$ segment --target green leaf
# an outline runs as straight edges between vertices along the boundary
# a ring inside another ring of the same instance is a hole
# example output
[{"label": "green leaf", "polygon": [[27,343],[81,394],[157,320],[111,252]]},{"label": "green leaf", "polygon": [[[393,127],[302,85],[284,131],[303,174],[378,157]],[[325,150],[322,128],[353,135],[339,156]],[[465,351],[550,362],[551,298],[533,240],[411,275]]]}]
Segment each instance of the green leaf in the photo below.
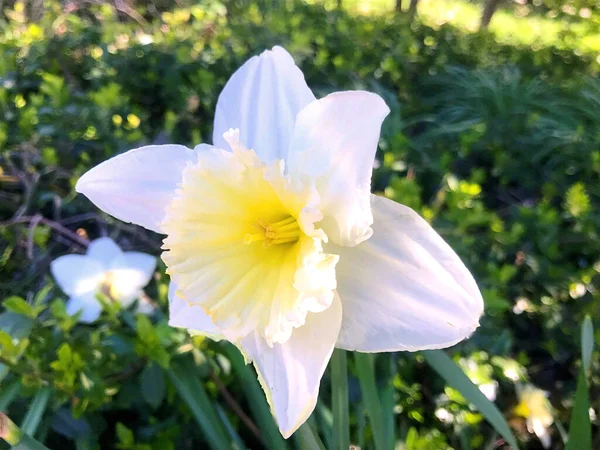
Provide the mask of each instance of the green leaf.
[{"label": "green leaf", "polygon": [[7,359],[11,359],[15,356],[15,352],[16,348],[12,338],[9,334],[5,332],[0,330],[0,353],[3,357]]},{"label": "green leaf", "polygon": [[158,339],[154,328],[151,322],[147,316],[139,314],[136,319],[136,330],[139,337],[144,343],[151,345],[155,343]]},{"label": "green leaf", "polygon": [[47,407],[52,391],[50,387],[45,386],[38,391],[31,403],[21,425],[22,432],[33,437],[37,429],[41,419]]},{"label": "green leaf", "polygon": [[275,422],[268,405],[265,394],[260,385],[256,374],[249,365],[246,364],[239,350],[235,346],[227,344],[225,351],[232,365],[234,371],[241,382],[241,386],[247,399],[251,413],[259,428],[266,447],[275,450],[287,449],[285,441],[281,435]]},{"label": "green leaf", "polygon": [[116,432],[119,442],[119,447],[125,448],[129,448],[133,446],[135,442],[134,435],[132,431],[120,422],[119,421],[116,425]]},{"label": "green leaf", "polygon": [[180,397],[188,406],[211,448],[218,450],[229,448],[227,434],[202,384],[196,375],[197,371],[196,367],[187,361],[181,361],[177,362],[173,362],[167,372],[168,377],[176,389]]},{"label": "green leaf", "polygon": [[161,404],[165,396],[166,391],[165,384],[165,378],[163,370],[156,363],[149,363],[141,374],[141,391],[143,396],[147,403],[155,409]]},{"label": "green leaf", "polygon": [[582,362],[585,372],[589,373],[592,354],[593,349],[594,345],[594,331],[592,322],[590,316],[586,316],[583,323],[582,330],[581,340],[582,352]]},{"label": "green leaf", "polygon": [[11,296],[3,301],[3,306],[9,311],[18,314],[20,314],[32,319],[36,318],[37,314],[33,307],[20,297],[16,296]]},{"label": "green leaf", "polygon": [[581,335],[582,357],[582,365],[579,372],[573,408],[569,430],[568,440],[566,444],[566,450],[591,450],[592,446],[592,435],[591,424],[589,414],[590,405],[588,383],[587,385],[586,373],[589,369],[593,348],[593,326],[590,317],[586,315],[582,328]]},{"label": "green leaf", "polygon": [[314,428],[310,423],[310,421],[306,421],[293,435],[298,444],[298,448],[302,449],[321,450],[326,450],[324,445],[318,435],[318,434]]},{"label": "green leaf", "polygon": [[220,419],[221,419],[227,432],[230,442],[230,446],[231,450],[244,450],[247,449],[239,435],[234,428],[222,407],[217,403],[215,407]]},{"label": "green leaf", "polygon": [[[21,340],[29,336],[35,322],[31,318],[11,312],[5,312],[0,315],[0,330],[4,331],[14,339]],[[9,373],[9,367],[3,364],[0,364],[0,381],[4,379]],[[14,355],[17,360],[21,355]]]},{"label": "green leaf", "polygon": [[0,314],[0,330],[4,331],[14,338],[17,339],[22,339],[29,336],[35,322],[30,318],[21,314],[8,311]]},{"label": "green leaf", "polygon": [[347,360],[346,351],[339,349],[335,349],[330,362],[331,372],[332,405],[333,419],[333,440],[332,449],[346,450],[350,447],[349,426],[349,409],[347,367]]},{"label": "green leaf", "polygon": [[508,425],[504,417],[492,401],[487,399],[475,384],[471,381],[454,361],[444,352],[440,350],[422,351],[423,355],[432,368],[451,386],[459,391],[463,397],[473,404],[492,426],[506,441],[514,450],[518,450],[517,442]]},{"label": "green leaf", "polygon": [[584,368],[582,367],[579,372],[577,385],[574,403],[569,430],[569,435],[565,450],[592,450],[592,434],[589,413],[590,404],[589,399],[588,388]]},{"label": "green leaf", "polygon": [[0,438],[12,446],[10,450],[49,450],[48,448],[23,432],[4,414],[0,412]]},{"label": "green leaf", "polygon": [[374,361],[374,355],[366,353],[357,353],[354,354],[355,364],[365,406],[369,417],[376,450],[387,450],[388,446],[385,439],[385,427],[383,422],[382,405],[379,396],[375,378]]},{"label": "green leaf", "polygon": [[18,378],[6,386],[3,385],[0,391],[0,411],[6,411],[10,405],[15,399],[19,393],[21,389],[21,382]]}]

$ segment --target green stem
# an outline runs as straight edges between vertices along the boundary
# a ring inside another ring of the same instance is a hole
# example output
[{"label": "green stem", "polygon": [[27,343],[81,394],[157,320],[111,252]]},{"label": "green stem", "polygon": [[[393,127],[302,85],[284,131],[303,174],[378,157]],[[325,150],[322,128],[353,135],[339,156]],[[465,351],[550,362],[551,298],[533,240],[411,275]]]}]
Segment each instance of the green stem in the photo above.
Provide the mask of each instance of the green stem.
[{"label": "green stem", "polygon": [[387,450],[385,435],[385,428],[383,422],[383,417],[380,400],[375,379],[374,358],[372,354],[355,352],[354,357],[356,370],[361,388],[364,403],[369,417],[372,430],[373,438],[376,450]]},{"label": "green stem", "polygon": [[347,356],[345,351],[340,349],[335,349],[331,359],[331,379],[332,401],[333,423],[333,449],[346,450],[350,447],[349,430],[349,414],[348,407],[349,403],[348,394],[347,361]]}]

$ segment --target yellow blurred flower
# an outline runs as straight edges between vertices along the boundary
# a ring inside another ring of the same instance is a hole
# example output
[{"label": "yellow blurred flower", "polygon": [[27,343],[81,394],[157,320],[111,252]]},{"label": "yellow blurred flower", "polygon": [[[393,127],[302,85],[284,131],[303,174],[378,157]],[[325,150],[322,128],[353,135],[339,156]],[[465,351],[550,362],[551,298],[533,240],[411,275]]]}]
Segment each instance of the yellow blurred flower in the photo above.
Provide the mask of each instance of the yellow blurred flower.
[{"label": "yellow blurred flower", "polygon": [[518,415],[525,418],[527,423],[527,428],[530,433],[535,433],[540,440],[544,448],[549,448],[551,444],[551,437],[549,432],[549,428],[553,422],[552,407],[547,397],[548,393],[530,384],[523,387],[518,388],[517,392],[519,399],[519,403],[514,411]]}]

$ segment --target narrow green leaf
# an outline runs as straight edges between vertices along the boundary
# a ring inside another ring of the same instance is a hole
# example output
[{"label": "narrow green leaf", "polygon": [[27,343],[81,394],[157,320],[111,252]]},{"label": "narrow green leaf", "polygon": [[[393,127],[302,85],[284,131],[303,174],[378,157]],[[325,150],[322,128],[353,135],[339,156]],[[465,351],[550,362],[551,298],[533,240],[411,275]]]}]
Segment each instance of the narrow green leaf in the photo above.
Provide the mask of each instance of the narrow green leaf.
[{"label": "narrow green leaf", "polygon": [[319,450],[326,450],[326,449],[316,431],[309,421],[307,421],[294,433],[294,437],[297,443],[298,448],[304,450],[304,449]]},{"label": "narrow green leaf", "polygon": [[518,450],[517,442],[508,425],[504,417],[492,401],[487,399],[475,384],[469,379],[455,362],[444,352],[440,350],[422,351],[423,355],[432,368],[451,386],[459,391],[467,400],[473,404],[492,426],[506,441],[514,450]]},{"label": "narrow green leaf", "polygon": [[589,410],[590,406],[587,382],[583,366],[579,372],[578,381],[575,396],[574,405],[571,417],[568,440],[566,444],[566,450],[592,450],[592,438],[591,425],[589,415]]},{"label": "narrow green leaf", "polygon": [[581,340],[582,352],[582,362],[585,372],[589,374],[591,358],[594,345],[594,331],[592,322],[590,316],[586,316],[583,323],[582,328]]},{"label": "narrow green leaf", "polygon": [[233,370],[239,379],[250,409],[251,413],[259,428],[266,447],[275,450],[287,449],[285,441],[281,435],[272,415],[264,393],[259,383],[255,371],[250,366],[246,364],[239,350],[234,345],[227,345],[225,351],[232,365]]},{"label": "narrow green leaf", "polygon": [[231,423],[224,410],[220,406],[219,404],[215,404],[216,410],[219,416],[223,423],[228,435],[231,444],[230,445],[231,450],[244,450],[247,449],[239,435],[236,431],[234,426]]},{"label": "narrow green leaf", "polygon": [[28,435],[33,436],[35,433],[48,404],[52,391],[50,387],[46,386],[40,389],[34,397],[24,418],[21,427],[22,432]]},{"label": "narrow green leaf", "polygon": [[375,447],[376,450],[388,450],[389,446],[386,444],[385,435],[385,429],[383,419],[382,409],[375,378],[374,361],[374,355],[366,353],[361,353],[355,352],[354,357],[356,370],[361,388],[363,400],[370,420]]},{"label": "narrow green leaf", "polygon": [[186,361],[181,361],[177,362],[173,362],[167,372],[168,377],[176,389],[180,397],[187,405],[190,409],[204,436],[211,448],[218,450],[229,448],[227,434],[202,384],[196,375],[197,371],[194,365]]},{"label": "narrow green leaf", "polygon": [[315,424],[316,428],[320,431],[320,435],[324,444],[327,449],[333,448],[333,414],[331,410],[320,400],[318,400],[313,416],[315,419]]},{"label": "narrow green leaf", "polygon": [[11,403],[12,403],[19,393],[21,389],[21,383],[18,379],[11,382],[8,386],[4,387],[0,390],[0,411],[6,411]]},{"label": "narrow green leaf", "polygon": [[590,405],[588,383],[587,385],[586,373],[589,369],[593,348],[593,326],[590,317],[586,316],[582,328],[581,340],[582,352],[582,366],[579,372],[573,408],[569,430],[568,440],[566,444],[566,450],[591,450],[592,446],[592,437],[591,424],[589,414]]},{"label": "narrow green leaf", "polygon": [[157,408],[162,402],[165,396],[166,391],[165,384],[165,379],[163,369],[155,363],[149,363],[141,374],[141,391],[144,398],[148,404],[154,408]]},{"label": "narrow green leaf", "polygon": [[0,412],[0,438],[12,446],[10,450],[49,450],[45,446],[26,434],[21,430],[4,414]]},{"label": "narrow green leaf", "polygon": [[333,449],[347,450],[350,446],[349,427],[349,410],[347,364],[347,360],[346,351],[339,349],[335,349],[331,359],[331,379],[332,401],[333,423]]},{"label": "narrow green leaf", "polygon": [[[20,340],[28,337],[35,322],[31,318],[8,311],[0,314],[0,330],[5,332],[15,339]],[[0,364],[0,382],[9,374],[9,367],[3,364]],[[17,355],[17,360],[18,358],[20,355]]]}]

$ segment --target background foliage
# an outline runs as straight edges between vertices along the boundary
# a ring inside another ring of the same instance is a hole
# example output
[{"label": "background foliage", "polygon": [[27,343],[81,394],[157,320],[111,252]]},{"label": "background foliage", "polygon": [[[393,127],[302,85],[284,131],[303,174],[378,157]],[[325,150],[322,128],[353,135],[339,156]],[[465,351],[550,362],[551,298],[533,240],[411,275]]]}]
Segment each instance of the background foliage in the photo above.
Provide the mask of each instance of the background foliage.
[{"label": "background foliage", "polygon": [[[333,444],[330,378],[339,373],[326,373],[319,403],[307,426],[285,445],[275,428],[254,373],[231,345],[190,336],[166,324],[168,278],[162,265],[145,292],[161,309],[151,320],[109,304],[95,326],[78,325],[65,313],[64,298],[47,273],[50,260],[64,253],[84,251],[88,240],[106,234],[125,248],[159,254],[160,237],[100,213],[72,187],[86,169],[119,152],[145,144],[173,142],[191,146],[210,139],[215,100],[228,77],[250,56],[279,43],[291,51],[317,96],[340,89],[369,89],[383,96],[393,111],[384,124],[373,190],[416,209],[444,236],[473,272],[485,296],[486,314],[474,337],[448,351],[474,384],[497,386],[496,403],[523,449],[542,448],[515,413],[517,386],[529,381],[549,392],[554,411],[553,448],[561,449],[571,416],[581,364],[580,328],[586,314],[595,317],[599,307],[600,201],[600,89],[597,33],[600,19],[594,12],[585,20],[563,12],[564,5],[580,8],[594,5],[548,2],[532,5],[526,16],[503,10],[514,22],[573,23],[572,30],[563,35],[516,32],[508,39],[491,26],[489,31],[473,32],[464,22],[446,23],[424,2],[415,21],[402,14],[392,15],[385,4],[372,1],[367,12],[350,0],[344,10],[327,3],[230,1],[180,2],[101,3],[97,2],[5,2],[0,30],[0,289],[4,313],[0,314],[0,405],[23,430],[51,448],[143,450],[147,449],[240,448],[316,448],[318,438],[330,449]],[[431,355],[399,353],[378,355],[365,364],[348,354],[351,444],[372,449],[385,434],[384,446],[409,449],[491,449],[509,448],[473,405],[435,373]],[[598,428],[598,354],[592,354],[587,365],[594,448],[600,448]],[[373,414],[373,398],[381,407],[379,420]]]}]

